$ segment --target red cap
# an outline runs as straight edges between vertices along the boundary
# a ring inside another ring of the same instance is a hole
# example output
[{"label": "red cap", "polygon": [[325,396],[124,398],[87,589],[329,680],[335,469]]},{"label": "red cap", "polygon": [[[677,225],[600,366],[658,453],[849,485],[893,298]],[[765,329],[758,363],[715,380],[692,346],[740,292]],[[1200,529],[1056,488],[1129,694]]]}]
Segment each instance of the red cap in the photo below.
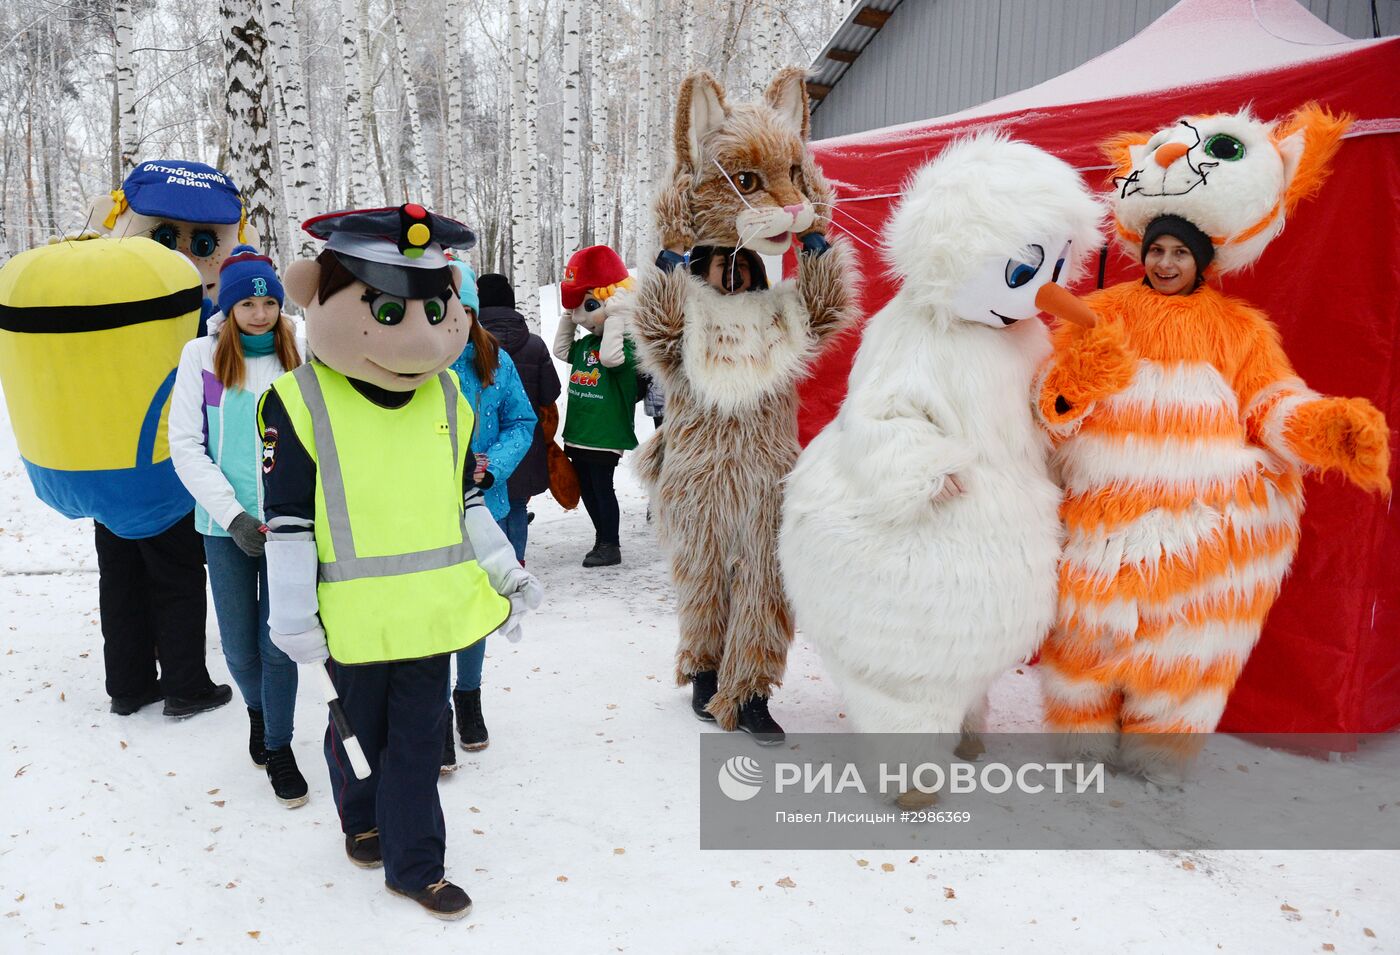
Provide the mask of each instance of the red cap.
[{"label": "red cap", "polygon": [[614,285],[629,278],[628,269],[615,251],[605,245],[596,245],[581,250],[573,255],[567,264],[561,286],[561,301],[564,309],[573,309],[580,305],[588,291]]}]

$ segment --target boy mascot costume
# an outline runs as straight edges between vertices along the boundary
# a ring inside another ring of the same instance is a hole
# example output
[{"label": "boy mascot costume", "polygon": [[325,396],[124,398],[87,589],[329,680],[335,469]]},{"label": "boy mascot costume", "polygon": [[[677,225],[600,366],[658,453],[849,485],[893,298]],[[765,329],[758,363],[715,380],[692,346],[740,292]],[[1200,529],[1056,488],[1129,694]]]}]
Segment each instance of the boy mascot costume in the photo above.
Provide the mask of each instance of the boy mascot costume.
[{"label": "boy mascot costume", "polygon": [[[795,385],[821,347],[854,318],[852,267],[844,244],[824,239],[834,196],[807,147],[810,108],[802,70],[786,68],[777,75],[760,103],[729,105],[719,84],[707,72],[690,75],[681,86],[677,108],[672,179],[657,201],[657,222],[665,250],[640,286],[631,328],[645,369],[660,381],[667,398],[666,422],[638,456],[637,469],[651,494],[660,536],[669,549],[679,601],[678,684],[691,684],[695,714],[729,729],[742,728],[764,743],[780,743],[783,731],[767,712],[767,697],[783,676],[794,627],[778,568],[777,539],[783,481],[798,456]],[[800,239],[796,280],[762,290],[726,295],[683,269],[688,251],[701,245],[780,256]]]},{"label": "boy mascot costume", "polygon": [[566,457],[595,530],[595,545],[581,563],[586,568],[621,564],[618,503],[612,485],[613,473],[623,453],[637,447],[634,425],[637,383],[635,349],[627,334],[627,308],[636,286],[620,256],[608,246],[594,245],[576,252],[567,263],[560,289],[562,311],[553,346],[554,357],[570,366],[563,436]]},{"label": "boy mascot costume", "polygon": [[179,355],[199,326],[203,282],[187,260],[143,236],[118,241],[88,232],[19,254],[0,270],[0,376],[21,456],[38,498],[70,519],[94,519],[106,683],[112,712],[125,716],[164,698],[167,716],[183,717],[227,703],[231,688],[212,683],[205,665],[206,600],[202,542],[193,524],[193,501],[177,477],[168,452],[167,417]]},{"label": "boy mascot costume", "polygon": [[[1281,346],[1278,331],[1264,314],[1204,283],[1188,294],[1163,295],[1148,285],[1130,281],[1095,294],[1089,301],[1101,320],[1096,328],[1060,327],[1038,399],[1038,410],[1060,446],[1057,453],[1067,495],[1063,513],[1069,536],[1061,569],[1059,621],[1041,656],[1047,720],[1080,750],[1169,785],[1179,780],[1200,739],[1176,735],[1214,730],[1298,547],[1304,472],[1337,470],[1362,489],[1388,492],[1389,437],[1382,414],[1366,400],[1320,396],[1299,380]],[[1298,202],[1318,191],[1348,122],[1307,106],[1282,122],[1264,123],[1246,112],[1186,118],[1152,135],[1121,136],[1109,146],[1120,187],[1112,202],[1117,232],[1125,247],[1145,256],[1154,236],[1172,234],[1191,250],[1199,274],[1207,279],[1253,265]]]},{"label": "boy mascot costume", "polygon": [[184,256],[199,270],[203,286],[203,304],[199,334],[203,336],[205,323],[216,307],[221,265],[238,244],[259,245],[257,232],[247,221],[240,191],[228,175],[199,162],[160,159],[139,163],[127,176],[120,188],[95,200],[89,211],[89,222],[115,239],[143,235]]},{"label": "boy mascot costume", "polygon": [[[787,484],[780,549],[783,573],[800,629],[820,651],[858,732],[948,734],[975,728],[986,691],[998,676],[1033,653],[1053,622],[1060,546],[1059,491],[1048,468],[1049,443],[1032,414],[1033,380],[1050,350],[1049,331],[1037,317],[1041,309],[1093,321],[1086,308],[1056,282],[1073,280],[1085,256],[1097,246],[1102,211],[1071,166],[1028,144],[986,136],[953,144],[917,173],[886,230],[887,257],[903,284],[894,298],[866,325],[840,414],[805,448]],[[911,791],[900,801],[910,806],[932,802]]]},{"label": "boy mascot costume", "polygon": [[286,271],[286,291],[305,309],[307,340],[315,359],[276,380],[261,405],[271,638],[298,663],[319,665],[327,658],[345,713],[371,764],[369,778],[355,779],[339,736],[328,729],[325,751],[349,858],[362,867],[384,866],[386,886],[442,918],[459,919],[471,909],[466,892],[444,879],[445,827],[436,788],[448,718],[450,655],[495,632],[517,640],[519,615],[541,602],[540,584],[522,569],[471,479],[473,413],[449,367],[465,347],[470,321],[458,298],[442,246],[470,249],[476,238],[466,226],[411,204],[402,207],[333,213],[307,221],[306,231],[327,243],[318,259],[297,261]]}]

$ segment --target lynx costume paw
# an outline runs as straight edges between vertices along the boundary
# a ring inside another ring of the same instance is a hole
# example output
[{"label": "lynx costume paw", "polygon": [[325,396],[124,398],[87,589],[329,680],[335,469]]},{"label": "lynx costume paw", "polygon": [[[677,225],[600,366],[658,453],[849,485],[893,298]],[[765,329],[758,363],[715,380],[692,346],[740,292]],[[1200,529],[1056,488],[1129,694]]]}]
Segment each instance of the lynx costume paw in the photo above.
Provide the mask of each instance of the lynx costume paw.
[{"label": "lynx costume paw", "polygon": [[1390,493],[1391,484],[1388,474],[1390,460],[1389,435],[1384,415],[1372,404],[1361,398],[1323,397],[1299,406],[1290,417],[1284,433],[1290,447],[1307,463],[1324,470],[1338,469],[1353,483],[1364,490]]},{"label": "lynx costume paw", "polygon": [[1118,393],[1128,385],[1132,378],[1135,361],[1128,348],[1122,327],[1116,323],[1101,322],[1092,329],[1069,332],[1074,336],[1057,357],[1054,365],[1045,376],[1039,399],[1040,413],[1050,424],[1060,424],[1082,416],[1093,403]]}]

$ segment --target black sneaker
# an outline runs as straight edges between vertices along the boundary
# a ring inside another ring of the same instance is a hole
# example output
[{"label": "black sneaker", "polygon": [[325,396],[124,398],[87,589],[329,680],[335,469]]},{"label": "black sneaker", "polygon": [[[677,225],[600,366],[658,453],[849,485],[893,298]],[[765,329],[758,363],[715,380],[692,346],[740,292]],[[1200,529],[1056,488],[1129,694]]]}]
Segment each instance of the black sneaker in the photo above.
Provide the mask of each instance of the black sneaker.
[{"label": "black sneaker", "polygon": [[369,869],[382,867],[383,863],[382,854],[378,830],[376,828],[360,834],[346,834],[345,839],[345,849],[347,856],[356,866]]},{"label": "black sneaker", "polygon": [[453,734],[451,708],[449,704],[449,712],[445,730],[445,734],[440,767],[440,775],[445,775],[455,771],[458,767],[456,756],[456,749]]},{"label": "black sneaker", "polygon": [[622,562],[619,544],[605,544],[599,543],[584,559],[581,565],[587,568],[618,565]]},{"label": "black sneaker", "polygon": [[456,710],[456,725],[463,749],[469,752],[475,752],[483,750],[489,746],[489,737],[481,711],[481,690],[454,690],[453,699]]},{"label": "black sneaker", "polygon": [[264,768],[267,764],[267,753],[265,747],[265,725],[262,711],[248,708],[248,712],[250,723],[249,754],[253,764],[259,768]]},{"label": "black sneaker", "polygon": [[768,698],[756,695],[751,697],[740,706],[738,716],[738,728],[750,734],[759,745],[769,746],[782,744],[785,740],[784,730],[770,715],[768,709]]},{"label": "black sneaker", "polygon": [[466,892],[445,879],[417,891],[410,891],[398,888],[386,882],[386,888],[392,893],[415,901],[433,916],[445,920],[459,920],[471,912],[472,903]]},{"label": "black sneaker", "polygon": [[708,722],[715,722],[717,718],[706,709],[707,705],[717,690],[717,671],[711,670],[704,670],[693,674],[691,678],[692,692],[692,710],[698,719]]},{"label": "black sneaker", "polygon": [[296,808],[305,804],[308,800],[308,786],[297,765],[291,747],[266,750],[266,771],[277,799],[287,808]]},{"label": "black sneaker", "polygon": [[207,690],[197,696],[185,697],[166,697],[162,714],[168,717],[183,719],[200,713],[218,708],[228,703],[232,697],[232,690],[228,684],[212,685]]},{"label": "black sneaker", "polygon": [[123,716],[132,715],[145,706],[163,700],[164,696],[158,688],[153,688],[145,693],[132,696],[112,697],[110,707],[112,713]]}]

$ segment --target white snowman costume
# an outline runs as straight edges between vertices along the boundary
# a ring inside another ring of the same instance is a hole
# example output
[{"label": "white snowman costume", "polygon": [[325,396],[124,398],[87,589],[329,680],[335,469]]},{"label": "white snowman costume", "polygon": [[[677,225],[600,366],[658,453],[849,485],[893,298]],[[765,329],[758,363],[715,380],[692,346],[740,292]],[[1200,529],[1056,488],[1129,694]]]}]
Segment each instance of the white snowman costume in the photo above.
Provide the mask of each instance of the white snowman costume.
[{"label": "white snowman costume", "polygon": [[837,417],[805,449],[787,483],[780,543],[782,570],[800,630],[819,650],[858,732],[957,733],[970,715],[973,723],[990,684],[1011,665],[1033,653],[1054,620],[1062,534],[1058,511],[1062,495],[1047,466],[1049,443],[1032,416],[1033,381],[1051,346],[1036,303],[1069,296],[1052,281],[1067,281],[1090,251],[1098,249],[1101,210],[1070,166],[1029,144],[986,136],[954,143],[916,175],[885,231],[887,255],[902,288],[867,325],[851,374],[849,393]]}]

